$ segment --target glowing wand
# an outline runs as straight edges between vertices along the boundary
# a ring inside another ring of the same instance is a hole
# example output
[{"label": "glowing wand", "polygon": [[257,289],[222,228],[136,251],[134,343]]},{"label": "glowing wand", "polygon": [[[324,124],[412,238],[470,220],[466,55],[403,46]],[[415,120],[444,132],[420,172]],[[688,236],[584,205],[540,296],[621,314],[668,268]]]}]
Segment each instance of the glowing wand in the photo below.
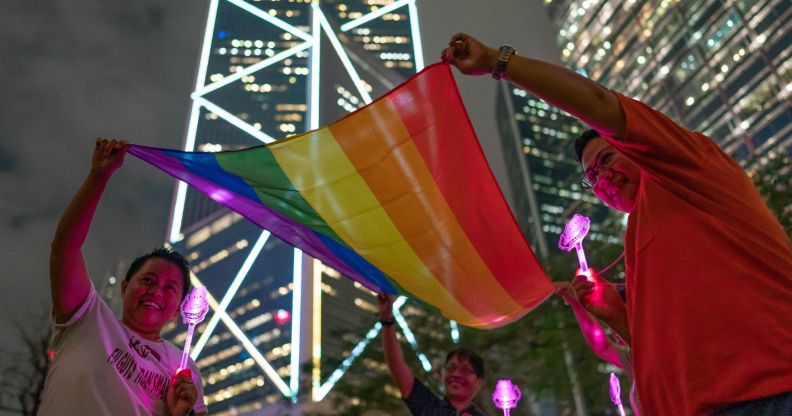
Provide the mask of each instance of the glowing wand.
[{"label": "glowing wand", "polygon": [[186,368],[194,330],[195,326],[204,320],[209,308],[205,286],[200,286],[192,289],[181,305],[181,313],[184,323],[188,325],[188,328],[181,360],[177,373]]},{"label": "glowing wand", "polygon": [[574,248],[577,253],[580,268],[582,273],[586,273],[588,268],[584,251],[582,246],[582,242],[590,228],[590,218],[576,213],[566,224],[564,230],[559,239],[558,247],[563,250],[570,251]]},{"label": "glowing wand", "polygon": [[496,407],[503,410],[504,416],[510,416],[510,409],[516,408],[518,402],[522,395],[521,390],[509,380],[498,380],[492,396],[493,401]]},{"label": "glowing wand", "polygon": [[611,373],[610,378],[610,394],[611,400],[617,407],[619,411],[619,416],[625,416],[624,408],[621,401],[620,392],[620,383],[618,377],[613,373]]}]

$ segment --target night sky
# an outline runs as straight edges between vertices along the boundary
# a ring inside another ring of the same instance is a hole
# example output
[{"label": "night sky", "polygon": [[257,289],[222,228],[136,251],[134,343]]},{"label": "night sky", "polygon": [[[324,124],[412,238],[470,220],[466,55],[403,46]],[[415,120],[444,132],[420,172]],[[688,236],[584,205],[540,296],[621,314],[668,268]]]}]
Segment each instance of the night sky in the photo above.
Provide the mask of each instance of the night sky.
[{"label": "night sky", "polygon": [[[102,0],[4,0],[0,13],[0,193],[0,327],[5,335],[0,338],[0,359],[7,357],[6,352],[19,346],[14,322],[29,326],[44,325],[50,307],[48,273],[49,245],[61,213],[87,173],[96,136],[127,138],[132,143],[180,149],[188,116],[189,97],[197,65],[208,0]],[[83,251],[94,282],[107,274],[119,259],[131,259],[164,242],[174,183],[171,178],[130,156],[111,181],[98,210]],[[555,37],[541,0],[421,0],[418,4],[426,64],[434,63],[453,32],[464,31],[494,46],[510,42],[520,53],[557,61]],[[495,82],[488,77],[457,77],[472,120],[494,170],[503,185],[506,174],[498,144],[494,119]]]}]

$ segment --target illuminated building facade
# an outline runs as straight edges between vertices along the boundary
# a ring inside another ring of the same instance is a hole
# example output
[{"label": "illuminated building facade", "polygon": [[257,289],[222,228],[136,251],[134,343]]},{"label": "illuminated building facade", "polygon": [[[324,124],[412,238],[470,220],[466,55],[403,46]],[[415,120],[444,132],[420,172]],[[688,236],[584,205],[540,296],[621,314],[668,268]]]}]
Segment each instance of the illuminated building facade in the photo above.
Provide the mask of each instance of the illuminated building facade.
[{"label": "illuminated building facade", "polygon": [[[788,0],[742,1],[557,0],[544,0],[557,31],[562,63],[612,89],[651,105],[692,130],[700,131],[716,140],[723,149],[750,171],[778,153],[792,154],[792,9]],[[575,211],[590,212],[603,229],[614,230],[610,223],[620,218],[608,216],[589,193],[582,192],[577,184],[580,174],[569,142],[585,128],[569,116],[524,92],[502,83],[498,99],[501,135],[510,172],[515,215],[538,254],[553,250],[564,221]],[[617,242],[613,233],[592,231],[592,239]]]},{"label": "illuminated building facade", "polygon": [[616,215],[606,207],[590,192],[580,188],[581,171],[572,147],[573,140],[586,129],[583,125],[571,116],[519,88],[505,82],[500,82],[497,90],[496,109],[499,131],[506,165],[510,173],[509,182],[513,194],[512,208],[518,223],[537,255],[543,258],[558,252],[557,243],[567,221],[576,213],[581,213],[592,218],[591,229],[586,239],[599,241],[609,244],[622,243],[613,221],[619,221],[622,215]]},{"label": "illuminated building facade", "polygon": [[[273,414],[284,407],[301,408],[305,403],[321,401],[380,329],[376,321],[376,300],[372,293],[298,251],[180,182],[176,190],[169,228],[169,243],[190,259],[195,283],[207,286],[211,310],[196,332],[191,355],[201,369],[211,415]],[[209,0],[206,28],[184,146],[187,151],[223,151],[259,145],[323,126],[370,102],[423,67],[415,0],[287,0]],[[164,335],[179,345],[184,344],[185,325],[169,327]],[[326,364],[325,355],[342,364],[336,368]],[[351,335],[340,341],[336,332],[343,330]]]},{"label": "illuminated building facade", "polygon": [[636,98],[661,111],[688,128],[708,135],[746,168],[752,169],[777,153],[792,154],[792,10],[790,0],[672,1],[629,0],[625,1],[593,0],[545,0],[550,15],[559,30],[558,39],[565,64],[614,90]]}]

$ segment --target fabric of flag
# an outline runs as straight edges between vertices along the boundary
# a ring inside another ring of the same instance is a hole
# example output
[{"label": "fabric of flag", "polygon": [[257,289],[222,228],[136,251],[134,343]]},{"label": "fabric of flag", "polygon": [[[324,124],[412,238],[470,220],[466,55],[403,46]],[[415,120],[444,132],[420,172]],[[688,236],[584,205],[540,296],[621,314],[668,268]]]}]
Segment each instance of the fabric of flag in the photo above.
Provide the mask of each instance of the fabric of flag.
[{"label": "fabric of flag", "polygon": [[213,153],[176,151],[133,145],[129,152],[201,191],[206,195],[350,278],[377,292],[408,294],[437,308],[445,317],[474,328],[497,328],[522,317],[550,295],[554,289],[520,230],[487,163],[465,109],[448,64],[433,64],[375,101],[328,126],[265,145],[247,149]]}]

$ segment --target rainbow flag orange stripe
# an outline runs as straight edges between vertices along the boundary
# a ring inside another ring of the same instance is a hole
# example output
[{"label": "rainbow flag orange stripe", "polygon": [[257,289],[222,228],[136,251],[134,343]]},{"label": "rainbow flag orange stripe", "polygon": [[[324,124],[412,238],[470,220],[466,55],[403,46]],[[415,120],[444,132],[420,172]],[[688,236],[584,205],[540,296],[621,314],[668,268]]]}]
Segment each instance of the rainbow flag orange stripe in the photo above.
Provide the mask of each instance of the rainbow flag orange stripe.
[{"label": "rainbow flag orange stripe", "polygon": [[376,292],[409,294],[439,309],[443,315],[470,327],[487,328],[502,326],[523,316],[550,295],[554,289],[521,233],[488,166],[463,105],[448,64],[434,64],[369,105],[324,128],[255,148],[217,153],[184,152],[133,145],[129,152],[202,191],[214,200],[238,212],[265,229]]}]

